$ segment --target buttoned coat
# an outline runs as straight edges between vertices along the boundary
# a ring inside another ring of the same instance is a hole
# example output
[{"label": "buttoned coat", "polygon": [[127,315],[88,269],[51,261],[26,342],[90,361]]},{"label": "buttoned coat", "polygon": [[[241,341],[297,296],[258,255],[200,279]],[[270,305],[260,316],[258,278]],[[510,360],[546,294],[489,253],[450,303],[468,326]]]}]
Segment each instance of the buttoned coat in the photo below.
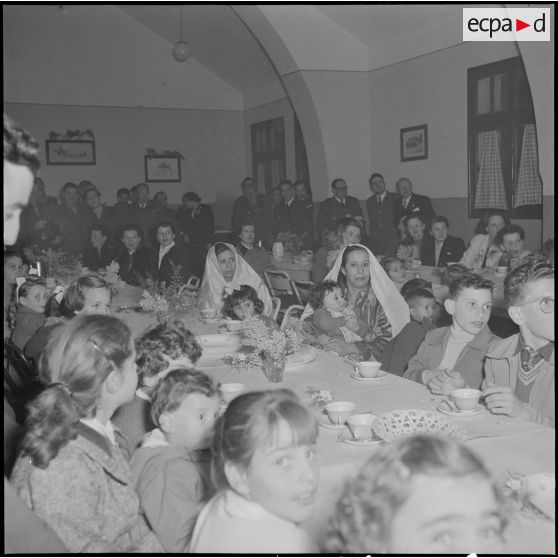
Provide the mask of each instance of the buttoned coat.
[{"label": "buttoned coat", "polygon": [[367,199],[367,208],[369,224],[369,239],[372,251],[376,254],[381,255],[390,255],[394,254],[399,242],[399,237],[396,224],[394,208],[399,196],[387,191],[380,205],[375,194]]},{"label": "buttoned coat", "polygon": [[334,195],[320,203],[316,227],[316,232],[320,240],[322,232],[326,229],[335,229],[339,220],[348,217],[359,217],[363,218],[363,215],[359,200],[351,196],[347,196],[344,204],[340,203]]},{"label": "buttoned coat", "polygon": [[[456,263],[460,261],[465,250],[465,246],[464,241],[460,238],[451,236],[447,236],[442,245],[437,265],[440,266],[447,266],[450,261]],[[421,249],[421,260],[423,265],[432,266],[436,266],[435,257],[435,239],[430,235],[425,234]]]},{"label": "buttoned coat", "polygon": [[395,219],[398,223],[403,215],[421,214],[424,218],[427,229],[430,227],[431,221],[435,215],[435,213],[430,198],[423,195],[413,193],[410,197],[406,208],[403,207],[403,201],[401,196],[399,196],[394,205]]}]

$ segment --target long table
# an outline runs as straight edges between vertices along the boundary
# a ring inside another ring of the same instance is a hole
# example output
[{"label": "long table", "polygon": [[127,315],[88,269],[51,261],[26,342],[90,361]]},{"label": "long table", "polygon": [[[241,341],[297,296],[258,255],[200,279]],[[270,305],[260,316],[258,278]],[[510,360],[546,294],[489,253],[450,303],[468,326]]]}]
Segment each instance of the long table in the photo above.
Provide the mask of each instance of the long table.
[{"label": "long table", "polygon": [[[335,399],[352,401],[357,404],[356,412],[371,412],[376,415],[398,409],[420,409],[434,411],[442,397],[431,394],[425,386],[391,374],[379,380],[364,382],[352,379],[353,368],[351,364],[335,355],[317,349],[315,361],[287,368],[283,382],[276,384],[269,383],[259,368],[251,368],[239,371],[224,365],[201,368],[215,380],[222,383],[242,382],[247,390],[274,389],[284,387],[294,390],[303,401],[309,402],[306,387],[331,391]],[[555,471],[555,430],[525,421],[491,414],[485,409],[481,414],[468,417],[451,418],[466,431],[466,444],[482,457],[495,477],[501,477],[507,470],[524,474]],[[320,427],[318,446],[321,479],[314,513],[304,525],[318,542],[323,540],[334,503],[345,479],[350,478],[374,452],[378,446],[356,446],[337,441],[338,431]],[[554,522],[540,520],[529,521],[517,515],[506,532],[506,552],[510,554],[553,554],[555,542]],[[135,336],[148,325],[156,322],[153,314],[122,313],[117,315],[129,324]],[[216,325],[212,323],[191,326],[196,334],[216,332]],[[138,296],[138,292],[128,291],[115,298],[115,306]],[[316,410],[317,418],[325,418]]]}]

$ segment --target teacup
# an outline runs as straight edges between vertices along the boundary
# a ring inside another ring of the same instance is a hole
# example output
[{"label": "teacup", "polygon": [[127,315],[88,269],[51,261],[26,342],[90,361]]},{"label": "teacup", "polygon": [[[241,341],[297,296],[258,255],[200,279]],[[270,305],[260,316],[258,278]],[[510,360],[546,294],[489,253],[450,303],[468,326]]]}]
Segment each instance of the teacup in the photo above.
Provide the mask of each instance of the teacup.
[{"label": "teacup", "polygon": [[334,402],[327,403],[324,407],[328,416],[328,417],[333,424],[340,425],[344,424],[347,420],[354,412],[356,407],[355,403],[347,401],[332,401]]},{"label": "teacup", "polygon": [[349,417],[346,422],[355,440],[366,440],[371,438],[373,434],[372,425],[376,418],[376,416],[370,413],[364,413],[360,414],[355,414]]},{"label": "teacup", "polygon": [[451,392],[451,398],[455,404],[458,409],[463,412],[471,412],[475,409],[482,394],[481,390],[466,388],[456,389]]},{"label": "teacup", "polygon": [[498,266],[497,269],[497,273],[502,275],[507,274],[508,268],[507,266]]},{"label": "teacup", "polygon": [[419,268],[422,264],[421,260],[417,259],[413,259],[412,261],[411,259],[411,269],[415,270]]},{"label": "teacup", "polygon": [[243,392],[245,387],[243,383],[224,383],[226,384],[221,384],[220,388],[221,395],[223,402],[227,403],[227,404],[231,402],[235,397],[239,395]]},{"label": "teacup", "polygon": [[381,363],[376,361],[367,361],[358,363],[357,367],[359,374],[363,377],[368,378],[372,378],[377,376],[380,370]]}]

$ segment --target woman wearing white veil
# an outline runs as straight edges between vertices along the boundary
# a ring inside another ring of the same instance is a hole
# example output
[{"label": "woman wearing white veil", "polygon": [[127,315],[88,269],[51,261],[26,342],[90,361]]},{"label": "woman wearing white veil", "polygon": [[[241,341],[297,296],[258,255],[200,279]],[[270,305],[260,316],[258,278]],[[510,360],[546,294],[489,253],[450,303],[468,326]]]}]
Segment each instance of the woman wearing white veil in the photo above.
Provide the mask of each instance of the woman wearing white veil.
[{"label": "woman wearing white veil", "polygon": [[239,255],[233,245],[226,243],[218,243],[211,247],[206,258],[205,269],[197,305],[200,310],[213,309],[220,313],[224,303],[223,297],[232,293],[233,290],[238,290],[241,285],[249,285],[255,289],[259,298],[264,304],[264,315],[269,316],[272,311],[272,303],[270,295],[262,280],[249,264]]},{"label": "woman wearing white veil", "polygon": [[[382,268],[377,259],[368,248],[360,244],[346,246],[339,255],[333,267],[324,280],[336,281],[348,302],[348,307],[355,311],[360,327],[358,334],[362,337],[363,341],[349,343],[336,339],[330,341],[323,347],[342,355],[359,353],[362,359],[372,358],[379,360],[382,353],[389,340],[397,335],[409,320],[409,310],[408,306],[393,283]],[[308,304],[301,318],[304,319],[313,313],[313,309]]]}]

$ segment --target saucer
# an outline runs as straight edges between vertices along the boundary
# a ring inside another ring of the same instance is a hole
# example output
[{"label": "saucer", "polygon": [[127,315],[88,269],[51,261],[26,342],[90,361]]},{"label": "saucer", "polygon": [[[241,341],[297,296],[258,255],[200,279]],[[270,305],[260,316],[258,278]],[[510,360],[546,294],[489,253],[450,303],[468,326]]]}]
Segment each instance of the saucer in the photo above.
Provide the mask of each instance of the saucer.
[{"label": "saucer", "polygon": [[458,410],[454,403],[450,402],[450,403],[455,410],[451,410],[442,405],[441,402],[437,405],[436,410],[446,415],[456,417],[473,416],[483,412],[484,408],[479,402],[474,409],[470,411],[464,411]]},{"label": "saucer", "polygon": [[346,424],[333,424],[326,415],[318,420],[318,425],[326,429],[337,430],[342,430],[347,429],[347,428]]},{"label": "saucer", "polygon": [[349,429],[345,432],[340,432],[337,437],[337,440],[350,445],[363,446],[369,446],[377,444],[383,442],[381,438],[374,436],[373,438],[365,439],[354,439]]},{"label": "saucer", "polygon": [[351,378],[357,381],[366,382],[372,382],[376,381],[381,380],[387,376],[388,374],[387,372],[380,370],[377,376],[373,377],[363,377],[359,374],[356,371],[351,374]]}]

